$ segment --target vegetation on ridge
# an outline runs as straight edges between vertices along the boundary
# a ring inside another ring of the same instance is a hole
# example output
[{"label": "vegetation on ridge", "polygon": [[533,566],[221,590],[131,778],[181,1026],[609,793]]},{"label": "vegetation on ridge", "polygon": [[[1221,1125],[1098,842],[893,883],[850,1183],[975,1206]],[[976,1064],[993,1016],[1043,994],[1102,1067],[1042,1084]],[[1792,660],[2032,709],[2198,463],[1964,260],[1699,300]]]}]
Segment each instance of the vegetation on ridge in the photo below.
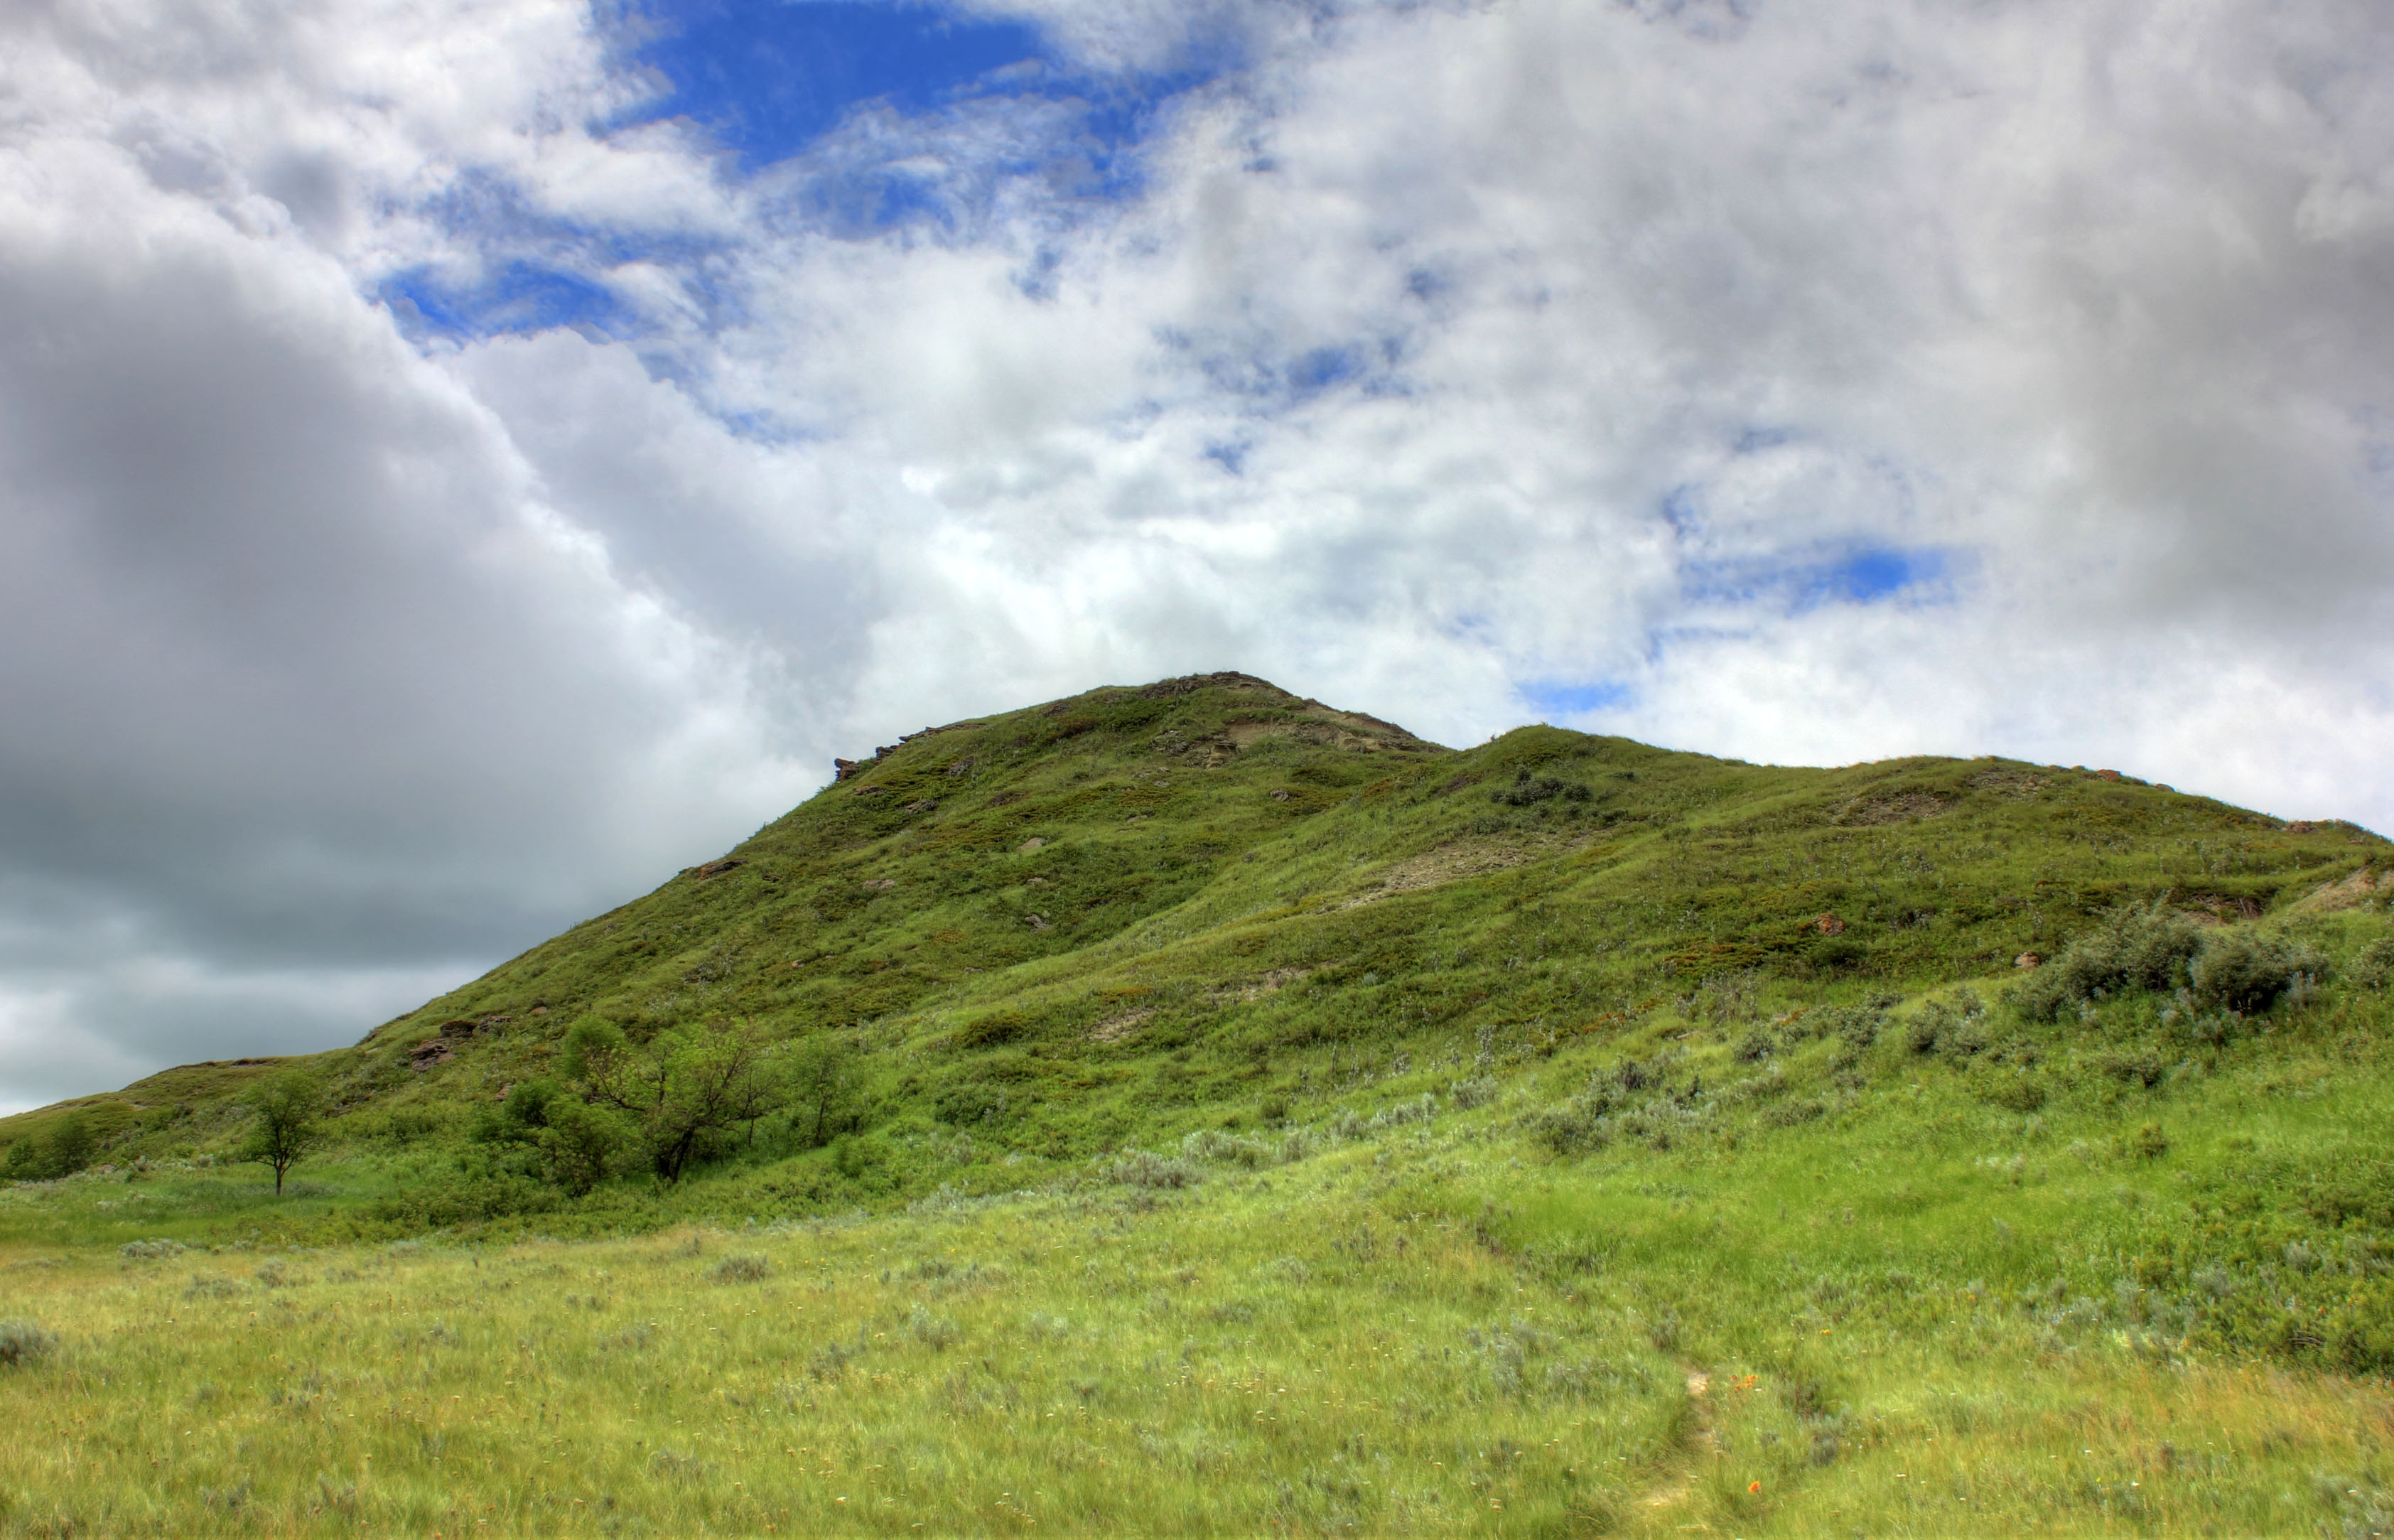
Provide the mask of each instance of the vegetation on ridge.
[{"label": "vegetation on ridge", "polygon": [[0,1529],[29,1533],[410,1528],[531,1532],[1530,1531],[2352,1533],[2387,1527],[2394,1310],[2384,842],[2347,824],[2293,825],[2105,772],[1929,757],[1822,770],[1750,766],[1536,727],[1457,754],[1236,675],[1091,694],[911,738],[731,850],[308,1067],[325,1101],[320,1139],[280,1201],[238,1156],[269,1062],[195,1066],[0,1125],[11,1173],[52,1177],[0,1191],[0,1313],[57,1342],[0,1368],[0,1401],[53,1437],[0,1454]]}]

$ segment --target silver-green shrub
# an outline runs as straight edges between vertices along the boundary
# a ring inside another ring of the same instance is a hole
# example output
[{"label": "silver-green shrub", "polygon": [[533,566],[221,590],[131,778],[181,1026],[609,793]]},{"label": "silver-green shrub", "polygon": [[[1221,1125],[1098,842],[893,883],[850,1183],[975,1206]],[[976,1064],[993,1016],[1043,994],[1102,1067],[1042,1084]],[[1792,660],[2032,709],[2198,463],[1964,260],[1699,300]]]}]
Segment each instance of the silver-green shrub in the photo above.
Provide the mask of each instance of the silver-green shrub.
[{"label": "silver-green shrub", "polygon": [[2122,909],[2093,930],[2082,934],[2010,994],[2011,1002],[2031,1020],[2053,1020],[2067,1007],[2082,1005],[2124,990],[2172,988],[2203,944],[2198,927],[2184,915],[2169,912],[2158,902],[2148,907]]},{"label": "silver-green shrub", "polygon": [[56,1336],[34,1323],[18,1319],[0,1321],[0,1367],[17,1367],[29,1365],[47,1356],[56,1349],[58,1343]]},{"label": "silver-green shrub", "polygon": [[771,1277],[773,1270],[770,1259],[762,1255],[743,1254],[725,1257],[710,1270],[709,1276],[717,1283],[737,1283],[760,1282]]},{"label": "silver-green shrub", "polygon": [[2240,927],[2208,936],[2189,968],[2189,982],[2198,999],[2225,1009],[2249,1013],[2265,1010],[2304,981],[2316,981],[2325,971],[2324,960],[2308,948],[2294,945],[2280,938]]}]

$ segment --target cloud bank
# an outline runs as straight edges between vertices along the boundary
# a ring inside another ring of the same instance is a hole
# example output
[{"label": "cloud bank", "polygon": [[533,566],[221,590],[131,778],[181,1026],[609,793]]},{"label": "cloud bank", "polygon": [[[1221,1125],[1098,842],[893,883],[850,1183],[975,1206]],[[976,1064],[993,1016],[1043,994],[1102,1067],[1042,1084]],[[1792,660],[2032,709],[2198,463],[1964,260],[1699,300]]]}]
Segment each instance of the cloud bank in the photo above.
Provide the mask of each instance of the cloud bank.
[{"label": "cloud bank", "polygon": [[1107,682],[1237,666],[1458,744],[1537,718],[1765,761],[1833,763],[1923,750],[2102,764],[2283,813],[2394,824],[2394,16],[2363,2],[1666,3],[1095,5],[983,0],[942,10],[818,0],[623,13],[537,0],[188,7],[138,0],[47,0],[0,20],[0,1110],[107,1086],[172,1061],[327,1046],[742,836],[889,732]]}]

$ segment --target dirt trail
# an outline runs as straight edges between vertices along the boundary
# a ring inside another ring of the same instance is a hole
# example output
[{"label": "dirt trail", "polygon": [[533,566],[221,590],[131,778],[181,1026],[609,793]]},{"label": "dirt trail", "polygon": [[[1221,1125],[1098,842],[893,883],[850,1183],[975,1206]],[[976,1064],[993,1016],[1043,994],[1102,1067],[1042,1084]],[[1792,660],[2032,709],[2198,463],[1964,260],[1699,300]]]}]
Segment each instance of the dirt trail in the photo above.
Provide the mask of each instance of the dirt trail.
[{"label": "dirt trail", "polygon": [[[1713,1418],[1713,1406],[1709,1395],[1711,1376],[1705,1370],[1690,1367],[1686,1370],[1686,1388],[1690,1402],[1690,1422],[1687,1440],[1690,1459],[1638,1500],[1638,1507],[1649,1520],[1665,1518],[1668,1510],[1685,1504],[1690,1496],[1700,1464],[1719,1454],[1719,1443]],[[1710,1526],[1697,1524],[1685,1527],[1703,1529]]]}]

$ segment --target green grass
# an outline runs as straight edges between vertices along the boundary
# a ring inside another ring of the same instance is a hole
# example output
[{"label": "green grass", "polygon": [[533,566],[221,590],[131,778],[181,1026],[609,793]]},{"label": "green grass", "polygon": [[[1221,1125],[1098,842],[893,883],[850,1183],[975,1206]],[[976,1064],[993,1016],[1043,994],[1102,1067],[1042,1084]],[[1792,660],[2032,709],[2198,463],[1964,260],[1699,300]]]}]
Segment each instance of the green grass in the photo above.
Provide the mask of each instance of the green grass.
[{"label": "green grass", "polygon": [[[2374,1533],[2394,1519],[2394,1139],[2380,900],[2327,910],[2305,895],[2385,862],[2386,843],[2344,824],[2303,828],[2095,772],[1940,759],[1813,770],[1739,765],[1537,728],[1455,755],[1269,690],[1219,682],[1177,692],[1107,691],[911,743],[733,851],[745,864],[677,879],[316,1063],[337,1103],[330,1144],[275,1202],[264,1167],[226,1165],[261,1064],[198,1066],[0,1126],[36,1140],[79,1109],[105,1166],[0,1190],[0,1313],[57,1334],[56,1351],[0,1371],[7,1426],[45,1432],[0,1446],[0,1533]],[[567,1022],[593,1012],[639,1035],[715,1020],[846,1044],[863,1082],[856,1125],[823,1150],[771,1122],[673,1186],[627,1171],[577,1200],[543,1180],[531,1153],[467,1137],[504,1086],[548,1069]],[[2135,988],[2041,1020],[2003,1002],[2020,951],[2054,955],[2116,905],[2153,901],[2308,950],[2326,978],[2257,1014]],[[413,1048],[458,1020],[450,1058],[418,1070]]]}]

